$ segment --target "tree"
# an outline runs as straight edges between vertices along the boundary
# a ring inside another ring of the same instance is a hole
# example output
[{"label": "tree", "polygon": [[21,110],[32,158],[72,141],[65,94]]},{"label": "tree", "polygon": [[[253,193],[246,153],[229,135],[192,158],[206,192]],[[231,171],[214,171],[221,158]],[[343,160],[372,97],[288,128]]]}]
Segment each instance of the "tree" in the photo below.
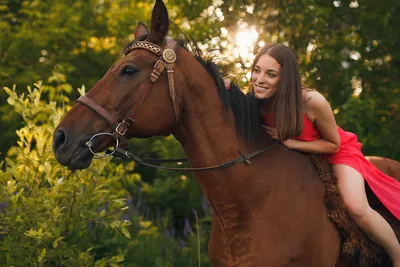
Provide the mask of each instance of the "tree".
[{"label": "tree", "polygon": [[[384,1],[384,3],[373,1],[353,1],[346,3],[339,1],[267,1],[243,1],[225,2],[221,7],[226,18],[226,25],[231,25],[233,31],[237,26],[235,20],[240,24],[255,25],[259,34],[258,40],[264,43],[279,42],[284,43],[294,50],[298,57],[305,84],[322,92],[330,101],[338,122],[344,129],[355,132],[364,146],[364,153],[368,155],[379,155],[400,160],[400,154],[397,148],[400,144],[397,136],[400,132],[400,101],[399,92],[400,77],[399,73],[400,53],[398,47],[400,43],[400,34],[398,30],[400,5],[399,1]],[[256,44],[255,53],[260,48]]]}]

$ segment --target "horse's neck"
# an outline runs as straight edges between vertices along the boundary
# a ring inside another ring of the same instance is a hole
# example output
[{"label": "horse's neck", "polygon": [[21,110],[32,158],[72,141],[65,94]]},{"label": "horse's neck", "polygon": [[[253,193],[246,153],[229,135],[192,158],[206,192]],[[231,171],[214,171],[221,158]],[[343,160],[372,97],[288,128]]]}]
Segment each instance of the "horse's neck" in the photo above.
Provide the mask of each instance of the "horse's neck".
[{"label": "horse's neck", "polygon": [[[206,83],[200,85],[195,90],[205,90],[202,94],[196,95],[186,98],[185,109],[179,128],[173,133],[180,142],[192,166],[200,167],[214,165],[231,159],[237,156],[239,149],[246,149],[246,145],[241,141],[235,129],[235,123],[232,111],[227,117],[222,103],[218,98],[218,93],[212,80],[211,81],[211,86],[207,88]],[[204,88],[199,87],[204,86]]]},{"label": "horse's neck", "polygon": [[175,136],[180,142],[192,166],[200,167],[214,165],[231,159],[238,156],[239,149],[246,150],[246,145],[241,139],[236,131],[235,125],[235,121],[232,110],[227,114],[218,93],[215,82],[211,76],[194,58],[186,56],[186,64],[191,67],[186,69],[184,74],[180,82],[186,89],[184,93],[183,108],[182,118],[178,126],[173,132]]},{"label": "horse's neck", "polygon": [[[227,114],[218,93],[215,82],[205,69],[200,66],[191,68],[186,70],[185,77],[191,77],[185,80],[187,88],[184,103],[184,112],[178,127],[173,132],[175,136],[180,142],[189,160],[192,167],[202,167],[218,165],[240,156],[240,149],[245,153],[249,152],[248,146],[240,137],[236,130],[234,115],[232,111]],[[227,169],[195,173],[204,193],[210,196],[219,196],[218,199],[233,200],[231,196],[221,193],[226,191],[227,185],[237,182],[242,182],[240,177],[236,177],[231,168]],[[265,143],[261,143],[259,148],[265,147],[271,140],[266,137]],[[191,66],[196,64],[201,65],[197,62],[190,62]],[[239,166],[244,166],[241,162]]]}]

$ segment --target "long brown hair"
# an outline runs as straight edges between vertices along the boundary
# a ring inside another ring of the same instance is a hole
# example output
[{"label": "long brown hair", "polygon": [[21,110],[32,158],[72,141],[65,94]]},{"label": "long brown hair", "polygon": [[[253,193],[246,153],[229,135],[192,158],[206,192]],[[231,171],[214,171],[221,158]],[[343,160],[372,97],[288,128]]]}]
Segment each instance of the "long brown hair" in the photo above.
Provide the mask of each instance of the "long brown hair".
[{"label": "long brown hair", "polygon": [[[255,66],[262,55],[266,54],[274,58],[281,66],[280,76],[270,112],[275,115],[275,126],[277,129],[279,138],[281,141],[289,139],[300,135],[303,128],[304,120],[304,110],[300,72],[295,54],[287,47],[281,44],[273,44],[263,47],[255,58],[251,71],[253,72]],[[251,91],[253,91],[252,84],[251,86]]]}]

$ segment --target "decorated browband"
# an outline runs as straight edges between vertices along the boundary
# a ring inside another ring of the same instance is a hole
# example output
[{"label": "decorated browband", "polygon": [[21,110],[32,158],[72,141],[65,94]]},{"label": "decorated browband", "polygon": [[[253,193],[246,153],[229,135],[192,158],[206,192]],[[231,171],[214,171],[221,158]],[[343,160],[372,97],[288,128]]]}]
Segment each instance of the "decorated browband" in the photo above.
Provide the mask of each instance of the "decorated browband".
[{"label": "decorated browband", "polygon": [[125,56],[131,52],[133,50],[139,48],[145,49],[159,56],[162,54],[162,49],[158,46],[149,42],[143,41],[139,41],[130,45],[126,50],[124,54],[124,56]]}]

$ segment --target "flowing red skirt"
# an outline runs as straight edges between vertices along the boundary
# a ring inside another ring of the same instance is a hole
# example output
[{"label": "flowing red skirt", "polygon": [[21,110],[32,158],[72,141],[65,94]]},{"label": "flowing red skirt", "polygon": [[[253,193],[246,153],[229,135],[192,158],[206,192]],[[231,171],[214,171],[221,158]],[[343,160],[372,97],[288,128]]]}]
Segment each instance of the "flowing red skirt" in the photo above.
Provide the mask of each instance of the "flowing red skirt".
[{"label": "flowing red skirt", "polygon": [[343,164],[351,167],[360,173],[366,181],[371,189],[388,210],[396,217],[400,220],[400,182],[389,176],[383,173],[365,158],[361,151],[362,144],[357,141],[357,136],[351,132],[347,132],[338,127],[341,143],[340,151],[332,155],[327,155],[328,162],[332,164]]}]

